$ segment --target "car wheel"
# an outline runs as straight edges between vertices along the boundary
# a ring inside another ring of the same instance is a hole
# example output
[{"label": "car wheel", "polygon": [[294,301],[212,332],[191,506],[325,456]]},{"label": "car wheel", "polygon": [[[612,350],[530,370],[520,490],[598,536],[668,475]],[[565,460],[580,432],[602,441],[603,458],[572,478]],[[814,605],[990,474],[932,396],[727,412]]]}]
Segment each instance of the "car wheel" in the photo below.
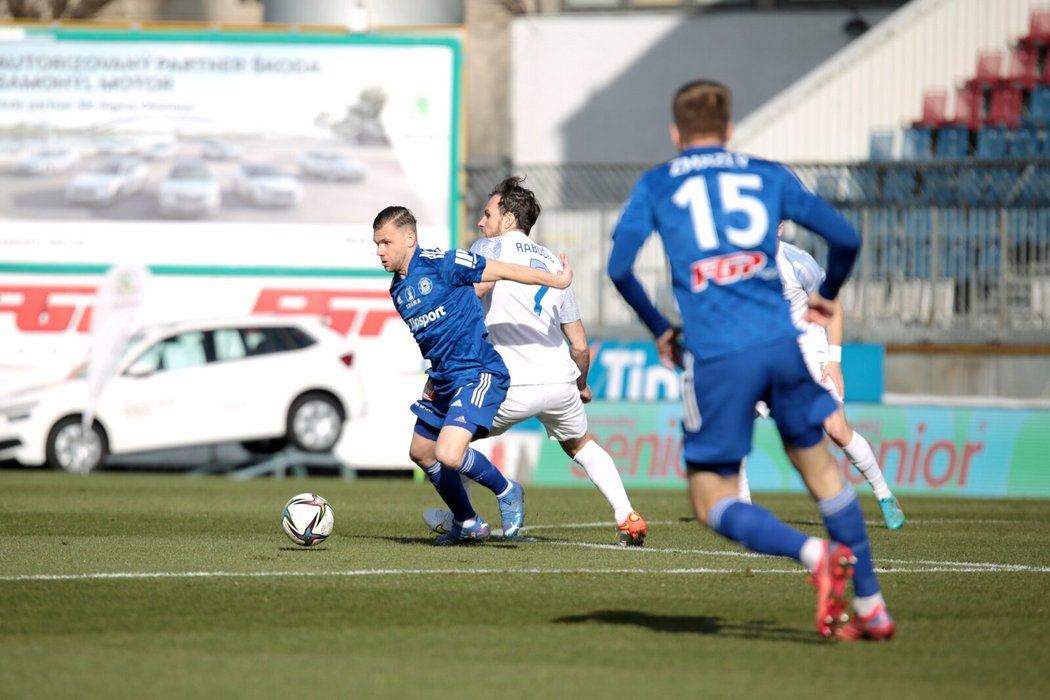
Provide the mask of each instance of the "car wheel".
[{"label": "car wheel", "polygon": [[100,425],[95,421],[85,435],[80,416],[68,416],[57,423],[49,433],[46,448],[47,464],[50,468],[73,472],[86,472],[97,468],[108,453],[108,442]]},{"label": "car wheel", "polygon": [[318,392],[310,392],[299,397],[294,401],[288,414],[286,439],[295,447],[308,452],[330,452],[341,437],[345,416],[342,406],[336,399],[329,395]]}]

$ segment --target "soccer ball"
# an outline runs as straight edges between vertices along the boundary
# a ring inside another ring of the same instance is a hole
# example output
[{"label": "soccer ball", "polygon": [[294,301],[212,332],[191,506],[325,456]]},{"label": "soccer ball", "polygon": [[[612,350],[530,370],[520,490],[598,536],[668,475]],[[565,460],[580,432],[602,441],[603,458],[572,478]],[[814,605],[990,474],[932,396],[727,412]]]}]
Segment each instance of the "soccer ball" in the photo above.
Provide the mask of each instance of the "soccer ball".
[{"label": "soccer ball", "polygon": [[324,541],[331,535],[334,525],[334,515],[333,510],[328,501],[319,495],[311,493],[301,493],[290,499],[284,507],[282,515],[282,527],[289,538],[298,545],[311,546]]}]

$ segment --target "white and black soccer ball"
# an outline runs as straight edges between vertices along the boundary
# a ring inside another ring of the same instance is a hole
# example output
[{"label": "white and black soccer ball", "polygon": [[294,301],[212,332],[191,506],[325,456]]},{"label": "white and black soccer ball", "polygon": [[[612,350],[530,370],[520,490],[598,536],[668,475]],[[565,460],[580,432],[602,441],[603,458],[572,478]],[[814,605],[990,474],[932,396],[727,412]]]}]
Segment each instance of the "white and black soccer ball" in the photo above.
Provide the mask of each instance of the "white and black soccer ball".
[{"label": "white and black soccer ball", "polygon": [[302,493],[293,497],[286,503],[282,515],[282,527],[289,538],[300,546],[312,546],[326,540],[332,533],[334,525],[334,512],[327,500],[319,495],[311,493]]}]

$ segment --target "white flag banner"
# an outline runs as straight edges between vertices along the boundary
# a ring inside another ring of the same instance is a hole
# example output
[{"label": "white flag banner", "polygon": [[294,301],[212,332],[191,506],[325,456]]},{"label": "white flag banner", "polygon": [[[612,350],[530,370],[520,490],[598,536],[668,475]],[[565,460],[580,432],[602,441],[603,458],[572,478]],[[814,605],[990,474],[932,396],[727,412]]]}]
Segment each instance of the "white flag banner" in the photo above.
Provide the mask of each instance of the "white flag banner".
[{"label": "white flag banner", "polygon": [[149,270],[142,265],[115,265],[107,273],[97,292],[96,302],[93,309],[90,332],[91,338],[87,364],[87,388],[88,394],[82,419],[82,439],[80,449],[86,451],[94,449],[94,436],[90,429],[93,422],[98,401],[106,385],[112,377],[129,339],[137,328],[139,314],[143,304],[150,275]]}]

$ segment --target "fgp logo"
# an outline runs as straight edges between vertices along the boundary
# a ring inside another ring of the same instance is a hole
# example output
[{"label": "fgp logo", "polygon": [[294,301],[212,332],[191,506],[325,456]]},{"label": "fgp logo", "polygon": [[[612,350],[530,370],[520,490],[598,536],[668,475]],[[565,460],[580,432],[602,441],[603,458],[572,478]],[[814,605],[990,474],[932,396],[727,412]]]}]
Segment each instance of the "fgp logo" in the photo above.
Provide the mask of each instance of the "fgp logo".
[{"label": "fgp logo", "polygon": [[718,256],[702,259],[692,265],[692,282],[691,287],[693,292],[699,292],[707,288],[709,280],[719,285],[726,285],[753,277],[761,270],[765,268],[767,259],[764,253],[748,251],[741,251]]},{"label": "fgp logo", "polygon": [[331,328],[344,335],[355,334],[364,337],[376,337],[382,335],[387,322],[393,320],[401,321],[400,314],[391,306],[389,293],[384,291],[344,290],[270,289],[261,290],[252,313],[263,314],[302,314],[319,316],[327,319]]},{"label": "fgp logo", "polygon": [[20,286],[0,286],[0,313],[13,313],[16,328],[23,333],[46,332],[50,333],[63,332],[73,328],[77,332],[86,333],[90,327],[92,306],[91,301],[97,291],[95,286]]}]

